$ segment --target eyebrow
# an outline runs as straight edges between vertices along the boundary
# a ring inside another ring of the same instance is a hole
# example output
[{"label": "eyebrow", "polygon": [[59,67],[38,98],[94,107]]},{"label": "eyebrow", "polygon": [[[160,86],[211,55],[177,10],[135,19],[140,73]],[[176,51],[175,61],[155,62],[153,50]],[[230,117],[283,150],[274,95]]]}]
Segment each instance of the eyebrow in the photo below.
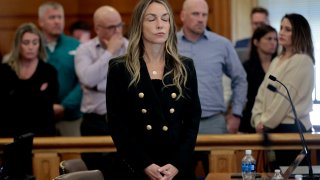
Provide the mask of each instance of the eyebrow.
[{"label": "eyebrow", "polygon": [[[157,15],[153,13],[147,13],[149,14],[145,14],[145,16],[150,16],[148,15],[152,16],[157,17]],[[167,13],[162,14],[161,17],[167,15],[169,15],[168,11]]]}]

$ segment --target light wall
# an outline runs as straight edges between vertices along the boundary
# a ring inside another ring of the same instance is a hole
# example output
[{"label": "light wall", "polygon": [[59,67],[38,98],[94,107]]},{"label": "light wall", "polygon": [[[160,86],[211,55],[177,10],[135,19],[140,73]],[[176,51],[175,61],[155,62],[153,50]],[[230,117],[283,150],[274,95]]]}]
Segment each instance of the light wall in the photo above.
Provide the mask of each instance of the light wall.
[{"label": "light wall", "polygon": [[250,37],[252,32],[251,33],[250,17],[250,13],[252,8],[258,5],[257,0],[231,0],[231,15],[232,31],[231,40],[234,42],[239,39]]}]

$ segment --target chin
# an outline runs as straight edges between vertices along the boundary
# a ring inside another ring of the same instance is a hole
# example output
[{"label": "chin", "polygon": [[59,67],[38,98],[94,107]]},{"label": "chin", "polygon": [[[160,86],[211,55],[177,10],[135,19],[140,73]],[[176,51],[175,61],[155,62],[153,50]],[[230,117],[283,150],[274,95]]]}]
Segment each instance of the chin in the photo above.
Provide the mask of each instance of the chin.
[{"label": "chin", "polygon": [[51,35],[58,36],[64,32],[60,31],[55,31],[51,33],[53,34]]}]

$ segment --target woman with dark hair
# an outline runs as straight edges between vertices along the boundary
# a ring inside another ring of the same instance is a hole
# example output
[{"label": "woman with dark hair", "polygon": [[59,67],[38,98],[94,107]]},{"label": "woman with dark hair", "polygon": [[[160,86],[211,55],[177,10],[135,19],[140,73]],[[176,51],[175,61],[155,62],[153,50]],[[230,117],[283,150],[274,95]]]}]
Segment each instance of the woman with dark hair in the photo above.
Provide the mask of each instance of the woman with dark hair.
[{"label": "woman with dark hair", "polygon": [[[279,93],[275,93],[268,90],[267,87],[270,84],[276,87],[279,92],[283,94],[287,94],[285,88],[277,82],[273,81],[268,78],[271,75],[275,77],[287,87],[291,95],[291,97],[296,109],[298,121],[301,125],[303,132],[310,132],[312,128],[309,114],[312,109],[313,104],[312,99],[312,93],[314,86],[314,51],[310,27],[308,22],[301,14],[287,14],[282,18],[279,36],[279,43],[282,47],[282,53],[273,60],[265,77],[260,87],[253,107],[251,123],[258,133],[267,132],[278,133],[299,132],[290,104],[286,98],[282,97]],[[287,159],[294,159],[299,152],[291,151],[276,151],[276,157],[277,165],[289,165],[291,161]]]},{"label": "woman with dark hair", "polygon": [[53,110],[53,105],[58,93],[58,88],[57,73],[54,67],[44,62],[47,57],[42,35],[35,25],[31,23],[25,23],[18,28],[15,35],[12,49],[7,62],[0,65],[0,82],[1,86],[0,91],[0,137],[14,137],[31,131],[36,136],[50,136],[55,135],[55,124]]},{"label": "woman with dark hair", "polygon": [[107,81],[107,91],[106,95],[108,123],[117,151],[118,158],[120,162],[116,171],[116,179],[168,179],[187,180],[196,179],[192,166],[193,155],[201,116],[201,109],[198,94],[196,74],[192,60],[178,55],[177,48],[176,30],[173,13],[166,0],[140,0],[133,13],[127,55],[110,60]]},{"label": "woman with dark hair", "polygon": [[248,59],[243,65],[245,70],[247,74],[248,88],[247,99],[247,103],[243,112],[243,116],[240,124],[239,131],[245,133],[255,133],[255,129],[252,127],[250,122],[251,118],[251,113],[253,106],[259,87],[262,82],[272,60],[272,59],[276,57],[278,45],[277,40],[277,33],[275,29],[269,25],[265,25],[257,28],[253,34],[251,40],[249,61]]}]

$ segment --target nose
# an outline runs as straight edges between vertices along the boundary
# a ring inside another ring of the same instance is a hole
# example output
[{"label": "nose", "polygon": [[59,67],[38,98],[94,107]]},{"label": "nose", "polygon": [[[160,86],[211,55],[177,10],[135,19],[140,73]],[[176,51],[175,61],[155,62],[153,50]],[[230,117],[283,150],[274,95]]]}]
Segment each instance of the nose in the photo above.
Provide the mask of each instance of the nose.
[{"label": "nose", "polygon": [[34,49],[32,48],[36,47],[36,45],[32,43],[28,44],[28,49]]},{"label": "nose", "polygon": [[202,22],[201,23],[205,21],[205,15],[201,14],[197,16],[198,18],[197,17],[198,22]]},{"label": "nose", "polygon": [[54,20],[55,23],[61,23],[62,22],[62,18],[60,17],[55,17]]},{"label": "nose", "polygon": [[163,25],[163,23],[161,19],[158,19],[156,25],[157,30],[158,29],[162,29]]}]

